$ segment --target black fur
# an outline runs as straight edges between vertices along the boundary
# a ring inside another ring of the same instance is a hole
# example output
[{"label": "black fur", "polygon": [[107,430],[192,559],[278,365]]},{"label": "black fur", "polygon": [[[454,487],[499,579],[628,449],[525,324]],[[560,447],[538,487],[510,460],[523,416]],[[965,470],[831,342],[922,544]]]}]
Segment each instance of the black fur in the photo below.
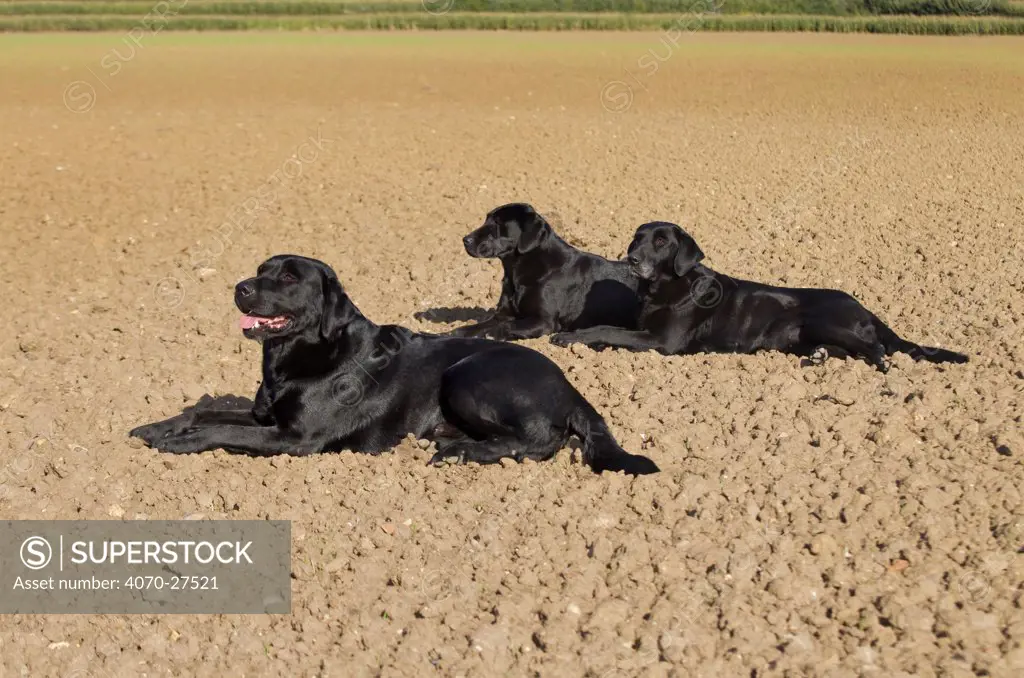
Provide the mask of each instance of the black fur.
[{"label": "black fur", "polygon": [[493,315],[482,322],[458,328],[448,334],[455,336],[470,336],[509,340],[533,338],[554,332],[603,325],[635,328],[640,305],[638,291],[643,283],[631,274],[627,262],[610,260],[574,248],[555,234],[549,223],[528,204],[512,203],[497,208],[488,214],[484,224],[464,238],[465,249],[472,257],[500,259],[503,270],[502,291]]},{"label": "black fur", "polygon": [[505,457],[547,460],[575,433],[583,440],[583,460],[596,471],[623,471],[634,475],[659,471],[650,459],[625,452],[615,441],[602,418],[547,357],[525,347],[486,340],[419,334],[395,325],[378,326],[363,316],[349,299],[333,270],[320,261],[289,255],[275,256],[260,266],[256,276],[236,285],[235,302],[243,314],[245,336],[263,341],[263,379],[251,409],[195,410],[132,430],[130,434],[165,452],[192,453],[219,448],[257,455],[304,454],[345,450],[376,453],[395,446],[408,434],[437,441],[439,450],[431,462],[452,458],[490,464]]},{"label": "black fur", "polygon": [[562,346],[577,342],[597,348],[618,347],[641,351],[653,349],[665,354],[688,354],[700,352],[728,352],[751,353],[761,350],[776,350],[799,355],[818,355],[822,347],[830,355],[859,357],[883,371],[889,370],[885,357],[898,351],[910,354],[916,361],[967,363],[967,356],[945,349],[921,346],[901,338],[850,295],[838,290],[775,287],[722,275],[700,264],[704,255],[697,243],[677,225],[654,221],[639,227],[628,251],[628,260],[637,276],[651,282],[636,331],[612,327],[599,327],[554,335],[550,341]]}]

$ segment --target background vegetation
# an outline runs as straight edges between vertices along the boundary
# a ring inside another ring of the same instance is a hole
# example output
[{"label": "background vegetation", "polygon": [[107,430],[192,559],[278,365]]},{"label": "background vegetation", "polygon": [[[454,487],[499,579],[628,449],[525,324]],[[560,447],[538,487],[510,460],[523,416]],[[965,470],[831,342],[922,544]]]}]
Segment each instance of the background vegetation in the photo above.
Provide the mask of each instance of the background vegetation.
[{"label": "background vegetation", "polygon": [[29,2],[0,0],[0,31],[79,31],[128,30],[139,27],[155,30],[345,30],[372,29],[599,30],[809,31],[926,34],[1024,34],[1024,1],[1016,0],[421,0],[231,0],[62,0]]}]

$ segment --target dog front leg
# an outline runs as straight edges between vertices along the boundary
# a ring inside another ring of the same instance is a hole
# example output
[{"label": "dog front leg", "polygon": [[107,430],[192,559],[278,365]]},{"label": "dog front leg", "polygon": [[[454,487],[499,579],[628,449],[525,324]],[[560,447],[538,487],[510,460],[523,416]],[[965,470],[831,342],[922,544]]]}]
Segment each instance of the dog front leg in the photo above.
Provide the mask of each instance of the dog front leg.
[{"label": "dog front leg", "polygon": [[258,426],[257,421],[252,408],[240,409],[212,409],[190,410],[168,419],[136,427],[129,432],[129,437],[136,437],[142,439],[148,446],[155,446],[158,441],[164,438],[176,435],[193,428],[224,424],[247,426]]},{"label": "dog front leg", "polygon": [[211,426],[198,426],[153,442],[152,446],[161,451],[178,454],[195,453],[217,449],[263,456],[271,456],[279,454],[307,454],[318,450],[313,444],[303,441],[300,436],[275,426],[252,426],[225,424],[219,424]]},{"label": "dog front leg", "polygon": [[468,337],[472,338],[485,336],[488,332],[493,331],[497,328],[512,321],[512,319],[507,317],[494,315],[478,323],[457,328],[448,332],[443,336],[462,337]]},{"label": "dog front leg", "polygon": [[535,318],[516,318],[511,322],[496,328],[486,333],[486,337],[498,340],[516,340],[536,338],[548,333],[554,329],[553,324],[545,319]]},{"label": "dog front leg", "polygon": [[573,343],[582,343],[597,350],[609,347],[622,348],[633,351],[657,350],[663,353],[667,353],[666,348],[660,338],[646,331],[640,330],[632,330],[611,326],[596,326],[575,331],[554,334],[550,339],[551,343],[561,346],[567,346]]}]

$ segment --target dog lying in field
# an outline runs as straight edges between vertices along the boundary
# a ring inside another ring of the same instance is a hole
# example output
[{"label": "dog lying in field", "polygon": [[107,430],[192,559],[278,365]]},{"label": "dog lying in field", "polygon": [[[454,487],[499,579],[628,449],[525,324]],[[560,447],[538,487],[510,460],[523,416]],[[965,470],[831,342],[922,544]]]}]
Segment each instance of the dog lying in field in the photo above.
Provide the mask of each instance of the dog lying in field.
[{"label": "dog lying in field", "polygon": [[616,443],[602,418],[546,356],[525,347],[486,340],[419,334],[395,325],[378,326],[363,316],[349,299],[333,270],[321,261],[283,254],[261,264],[256,276],[237,284],[234,302],[243,315],[240,323],[245,337],[263,342],[263,378],[252,408],[194,411],[132,430],[129,434],[164,452],[193,453],[220,448],[261,456],[285,453],[298,455],[346,450],[377,453],[397,445],[408,433],[438,442],[439,450],[430,461],[435,464],[453,457],[462,462],[494,463],[505,457],[543,460],[552,457],[574,432],[583,440],[583,460],[595,470],[645,474],[660,470],[649,458],[627,453]]},{"label": "dog lying in field", "polygon": [[633,275],[627,262],[609,260],[574,248],[555,234],[549,223],[527,203],[512,203],[497,208],[488,214],[483,225],[464,238],[464,245],[468,255],[479,258],[499,258],[503,268],[502,290],[494,314],[484,321],[452,330],[449,336],[480,337],[507,340],[534,338],[557,331],[579,329],[599,325],[635,328],[640,306],[639,288],[644,283]]},{"label": "dog lying in field", "polygon": [[897,352],[909,353],[916,361],[967,363],[967,356],[944,349],[920,346],[901,337],[846,292],[824,289],[775,287],[722,275],[698,263],[705,257],[697,243],[678,226],[664,221],[641,225],[628,249],[628,262],[637,276],[651,283],[635,330],[612,327],[597,327],[552,335],[551,342],[562,346],[581,342],[595,348],[618,347],[640,351],[653,349],[665,354],[688,354],[700,352],[727,352],[752,353],[761,350],[776,350],[804,356],[820,356],[822,347],[827,354],[860,358],[884,372],[889,370],[885,357]]}]

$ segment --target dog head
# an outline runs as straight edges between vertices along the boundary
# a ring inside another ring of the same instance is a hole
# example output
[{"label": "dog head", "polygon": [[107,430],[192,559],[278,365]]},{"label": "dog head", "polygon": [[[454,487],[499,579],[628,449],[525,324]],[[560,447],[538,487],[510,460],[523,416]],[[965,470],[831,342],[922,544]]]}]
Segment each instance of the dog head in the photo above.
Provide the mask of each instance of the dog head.
[{"label": "dog head", "polygon": [[700,262],[704,258],[704,254],[693,238],[678,226],[668,222],[650,222],[639,227],[627,252],[627,259],[635,276],[645,280],[674,276],[681,277]]},{"label": "dog head", "polygon": [[240,323],[244,336],[260,341],[303,334],[312,340],[330,339],[360,313],[347,296],[334,271],[326,264],[318,260],[292,255],[276,255],[259,266],[255,277],[239,282],[235,289],[235,304],[243,314]]},{"label": "dog head", "polygon": [[523,254],[535,249],[553,233],[547,221],[527,203],[511,203],[496,208],[488,214],[482,226],[472,232],[463,239],[465,249],[470,256],[481,258],[499,258],[515,254]]}]

